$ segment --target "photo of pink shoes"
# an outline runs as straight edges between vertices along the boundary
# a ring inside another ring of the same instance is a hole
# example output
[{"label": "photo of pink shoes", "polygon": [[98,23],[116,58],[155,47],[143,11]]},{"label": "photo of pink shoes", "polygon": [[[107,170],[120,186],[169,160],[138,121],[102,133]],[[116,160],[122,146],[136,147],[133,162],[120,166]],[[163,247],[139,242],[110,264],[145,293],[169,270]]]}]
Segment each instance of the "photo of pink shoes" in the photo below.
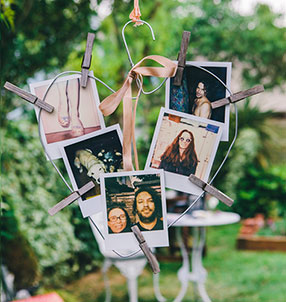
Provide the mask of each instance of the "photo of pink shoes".
[{"label": "photo of pink shoes", "polygon": [[45,101],[55,108],[52,113],[42,112],[41,115],[40,121],[43,132],[45,146],[51,156],[52,159],[62,158],[58,147],[64,140],[74,139],[105,128],[103,116],[101,112],[98,108],[100,102],[95,80],[93,79],[88,79],[87,87],[83,88],[80,84],[81,75],[77,74],[73,74],[58,78],[49,89],[48,88],[52,80],[43,81],[30,84],[31,93],[42,99],[48,90]]},{"label": "photo of pink shoes", "polygon": [[58,87],[59,96],[58,113],[58,121],[62,128],[69,128],[71,125],[71,129],[70,133],[72,137],[76,137],[84,135],[84,129],[82,121],[81,122],[79,114],[80,96],[80,83],[78,78],[77,81],[77,90],[75,95],[74,93],[75,88],[69,86],[69,80],[66,81],[65,93]]}]

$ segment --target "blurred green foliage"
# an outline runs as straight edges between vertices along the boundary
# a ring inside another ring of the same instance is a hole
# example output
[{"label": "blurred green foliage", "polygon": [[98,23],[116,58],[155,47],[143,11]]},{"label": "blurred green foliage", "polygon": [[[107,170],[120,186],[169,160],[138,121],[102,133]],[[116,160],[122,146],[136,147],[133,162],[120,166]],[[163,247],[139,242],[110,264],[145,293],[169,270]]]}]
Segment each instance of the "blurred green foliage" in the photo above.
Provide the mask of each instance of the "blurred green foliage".
[{"label": "blurred green foliage", "polygon": [[[256,106],[251,106],[251,102],[245,101],[244,105],[239,107],[238,116],[238,136],[233,148],[225,164],[215,180],[215,185],[228,195],[232,197],[235,201],[232,207],[228,208],[220,203],[220,208],[224,210],[237,211],[243,218],[254,217],[256,213],[262,213],[267,217],[275,217],[284,215],[282,210],[278,210],[286,206],[286,170],[285,141],[280,133],[281,126],[277,125],[274,121],[277,114],[271,111],[261,112]],[[230,144],[222,143],[218,151],[213,171],[215,171],[225,155]],[[235,117],[233,113],[231,116],[231,129],[230,134],[234,134]]]},{"label": "blurred green foliage", "polygon": [[236,187],[237,197],[236,201],[231,209],[245,218],[250,217],[254,217],[256,213],[261,213],[265,215],[265,217],[271,217],[284,216],[286,212],[286,189],[285,191],[286,178],[285,167],[280,166],[267,169],[250,162],[247,167],[245,176],[241,178]]},{"label": "blurred green foliage", "polygon": [[[50,1],[45,0],[3,0],[1,3],[2,12],[0,21],[1,37],[1,46],[0,65],[1,75],[0,86],[3,87],[5,81],[9,81],[22,88],[26,83],[28,78],[34,77],[37,72],[44,72],[59,71],[67,62],[68,55],[78,44],[86,39],[87,33],[90,29],[90,25],[92,18],[96,16],[96,12],[90,8],[90,0],[84,0],[77,1],[63,0]],[[1,109],[2,115],[1,120],[4,124],[6,113],[23,103],[12,97],[4,91],[2,91],[2,97],[4,93]],[[82,57],[84,50],[84,46],[77,48],[78,57]]]},{"label": "blurred green foliage", "polygon": [[[41,277],[39,264],[38,259],[35,252],[26,236],[19,232],[13,234],[13,237],[8,239],[6,238],[2,241],[5,245],[5,249],[3,249],[3,256],[5,259],[5,264],[9,269],[9,271],[15,274],[14,284],[14,288],[17,290],[24,288],[30,288],[37,285]],[[4,216],[4,223],[7,222],[7,217]]]},{"label": "blurred green foliage", "polygon": [[240,130],[238,137],[232,151],[229,156],[228,163],[229,168],[224,180],[223,184],[225,193],[237,200],[237,185],[245,176],[249,164],[253,162],[257,154],[260,143],[258,135],[254,128],[246,128]]},{"label": "blurred green foliage", "polygon": [[[76,205],[71,206],[52,217],[48,214],[48,209],[70,193],[60,180],[58,175],[46,158],[42,150],[39,140],[37,126],[27,119],[18,121],[9,121],[5,129],[1,128],[1,136],[3,137],[1,173],[3,221],[2,238],[4,245],[8,251],[16,244],[15,238],[22,238],[20,242],[29,241],[23,247],[30,245],[38,259],[40,273],[44,272],[53,282],[64,277],[69,278],[74,274],[91,269],[98,264],[97,260],[99,253],[91,232],[87,232],[88,222],[81,218],[81,213]],[[23,273],[19,268],[12,263],[16,261],[14,253],[7,253],[4,262],[15,275]],[[36,266],[32,263],[28,264],[30,259],[34,261],[32,257],[18,257],[24,266]],[[18,271],[13,270],[17,267]]]},{"label": "blurred green foliage", "polygon": [[0,5],[1,9],[0,14],[0,22],[3,23],[4,23],[7,28],[12,28],[13,30],[14,24],[14,16],[15,14],[12,8],[11,7],[13,3],[13,0],[8,1],[6,0],[0,0]]},{"label": "blurred green foliage", "polygon": [[[42,272],[47,278],[44,282],[56,282],[64,277],[71,278],[85,271],[94,269],[100,258],[97,246],[86,219],[83,219],[77,206],[71,206],[51,218],[46,211],[69,193],[50,164],[46,160],[39,142],[35,118],[21,116],[19,121],[6,120],[7,113],[20,106],[30,115],[28,106],[20,99],[6,90],[1,89],[1,137],[3,142],[1,169],[2,174],[3,230],[4,243],[8,245],[20,235],[37,257],[37,261],[27,258],[34,268],[30,283],[37,281]],[[63,70],[80,70],[88,30],[96,34],[91,68],[96,76],[116,90],[120,87],[130,67],[121,36],[121,30],[133,6],[133,1],[108,1],[102,6],[102,1],[72,0],[1,0],[0,26],[1,30],[1,87],[7,80],[23,88],[31,78],[49,78]],[[208,0],[190,1],[157,0],[140,2],[142,18],[152,24],[157,41],[152,41],[150,30],[146,25],[134,28],[130,24],[126,29],[126,38],[134,64],[147,55],[156,53],[176,60],[183,30],[191,30],[191,40],[188,51],[187,60],[194,60],[201,56],[207,60],[232,61],[234,67],[241,66],[243,84],[246,89],[261,82],[266,88],[281,87],[286,76],[285,61],[285,46],[286,28],[274,25],[280,14],[275,14],[265,5],[258,5],[252,16],[241,16],[232,9],[230,0],[212,1]],[[217,180],[232,197],[236,196],[236,205],[241,205],[241,213],[256,212],[263,205],[268,214],[269,210],[265,194],[273,195],[272,201],[276,201],[284,175],[269,170],[269,159],[266,152],[279,156],[279,149],[275,154],[273,140],[273,128],[263,122],[273,117],[272,113],[262,114],[249,108],[240,109],[239,136],[230,158]],[[140,168],[144,166],[160,107],[164,105],[164,88],[149,96],[141,96],[137,112],[137,127]],[[147,92],[159,84],[160,80],[156,78],[145,78],[144,88]],[[110,117],[106,118],[106,125],[121,121],[121,107]],[[220,146],[215,163],[220,162],[229,144],[224,143]],[[274,172],[274,182],[278,189],[265,189],[269,183],[262,180],[272,178]],[[111,92],[98,83],[101,100]],[[111,13],[106,16],[96,13],[109,8]],[[260,205],[255,209],[246,207],[248,203]],[[10,263],[6,257],[5,264]]]}]

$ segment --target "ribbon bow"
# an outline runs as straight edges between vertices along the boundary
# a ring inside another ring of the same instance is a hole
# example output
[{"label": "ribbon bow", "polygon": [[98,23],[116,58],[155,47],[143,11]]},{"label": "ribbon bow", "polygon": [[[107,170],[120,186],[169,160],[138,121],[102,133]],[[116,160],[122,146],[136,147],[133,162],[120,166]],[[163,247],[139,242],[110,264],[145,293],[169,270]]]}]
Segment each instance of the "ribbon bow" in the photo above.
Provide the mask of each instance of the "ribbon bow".
[{"label": "ribbon bow", "polygon": [[[119,105],[123,98],[123,162],[124,170],[128,171],[132,170],[132,162],[131,141],[133,141],[133,147],[136,170],[139,170],[138,160],[135,137],[135,125],[136,109],[138,101],[142,88],[143,76],[172,77],[175,75],[177,68],[177,64],[164,57],[156,55],[152,55],[144,58],[135,65],[130,71],[122,87],[117,91],[103,100],[99,107],[104,116],[107,116],[113,113]],[[133,80],[139,76],[141,84],[138,91],[133,110],[132,101],[132,91],[131,87]],[[141,67],[140,65],[147,60],[152,60],[162,65],[164,67]]]}]

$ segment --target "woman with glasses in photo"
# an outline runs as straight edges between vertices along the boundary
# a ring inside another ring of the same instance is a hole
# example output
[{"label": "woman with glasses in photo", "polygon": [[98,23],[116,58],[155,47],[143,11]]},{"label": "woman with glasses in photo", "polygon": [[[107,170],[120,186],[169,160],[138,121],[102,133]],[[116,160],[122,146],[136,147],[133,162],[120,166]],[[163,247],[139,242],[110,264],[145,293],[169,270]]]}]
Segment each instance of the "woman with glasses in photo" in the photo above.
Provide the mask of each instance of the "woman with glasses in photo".
[{"label": "woman with glasses in photo", "polygon": [[108,221],[108,229],[109,233],[114,233],[131,232],[131,223],[130,218],[127,212],[124,207],[124,206],[119,203],[113,203],[108,209],[107,215]]},{"label": "woman with glasses in photo", "polygon": [[163,154],[160,159],[161,159],[159,169],[163,169],[166,171],[183,175],[188,176],[191,174],[195,174],[198,162],[198,158],[195,150],[194,137],[192,133],[188,130],[184,128],[177,136],[172,143],[168,146]]}]

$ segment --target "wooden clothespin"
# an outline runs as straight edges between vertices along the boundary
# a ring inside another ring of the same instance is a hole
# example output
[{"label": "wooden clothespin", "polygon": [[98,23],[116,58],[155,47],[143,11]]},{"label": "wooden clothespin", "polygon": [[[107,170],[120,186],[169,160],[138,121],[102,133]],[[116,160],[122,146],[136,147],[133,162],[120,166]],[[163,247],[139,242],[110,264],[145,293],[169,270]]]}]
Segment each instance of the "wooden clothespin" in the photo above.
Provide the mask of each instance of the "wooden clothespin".
[{"label": "wooden clothespin", "polygon": [[81,68],[82,66],[81,73],[82,71],[81,80],[81,86],[85,88],[87,85],[88,76],[89,70],[91,64],[92,54],[92,49],[95,36],[96,35],[92,33],[88,33],[87,40],[86,48],[82,63]]},{"label": "wooden clothespin", "polygon": [[156,274],[160,272],[160,270],[158,262],[156,258],[151,251],[146,242],[144,237],[141,232],[138,226],[136,225],[135,225],[131,227],[131,229],[139,243],[139,246],[145,255],[149,263],[154,274]]},{"label": "wooden clothespin", "polygon": [[22,98],[23,99],[37,106],[50,113],[53,112],[54,108],[53,106],[40,99],[36,96],[16,86],[9,82],[6,82],[4,86],[6,89],[16,94]]},{"label": "wooden clothespin", "polygon": [[176,74],[173,81],[173,85],[177,86],[181,86],[183,74],[186,62],[186,55],[189,42],[191,33],[188,31],[184,31],[182,37],[181,46],[180,51],[178,55],[178,65]]},{"label": "wooden clothespin", "polygon": [[229,197],[214,187],[203,181],[199,178],[192,174],[189,176],[189,180],[199,187],[203,189],[206,192],[217,198],[225,204],[230,207],[233,203],[234,201]]},{"label": "wooden clothespin", "polygon": [[79,190],[72,193],[67,197],[55,205],[55,206],[48,210],[48,213],[52,216],[54,215],[61,210],[75,201],[79,198],[84,194],[96,186],[95,185],[92,181],[90,181],[82,187]]},{"label": "wooden clothespin", "polygon": [[213,109],[226,105],[230,103],[234,103],[244,99],[247,97],[249,97],[259,93],[264,92],[264,87],[263,85],[259,85],[244,91],[241,91],[229,96],[229,97],[221,99],[211,103],[211,105]]}]

